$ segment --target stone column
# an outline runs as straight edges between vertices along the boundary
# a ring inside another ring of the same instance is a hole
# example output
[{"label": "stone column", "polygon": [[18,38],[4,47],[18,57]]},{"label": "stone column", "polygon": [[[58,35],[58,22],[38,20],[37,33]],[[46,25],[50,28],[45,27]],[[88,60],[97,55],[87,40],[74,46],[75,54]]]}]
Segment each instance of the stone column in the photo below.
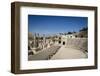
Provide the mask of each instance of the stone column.
[{"label": "stone column", "polygon": [[37,33],[37,47],[39,47],[39,33]]},{"label": "stone column", "polygon": [[43,50],[45,47],[45,34],[43,34]]},{"label": "stone column", "polygon": [[36,48],[36,32],[34,35],[34,48]]}]

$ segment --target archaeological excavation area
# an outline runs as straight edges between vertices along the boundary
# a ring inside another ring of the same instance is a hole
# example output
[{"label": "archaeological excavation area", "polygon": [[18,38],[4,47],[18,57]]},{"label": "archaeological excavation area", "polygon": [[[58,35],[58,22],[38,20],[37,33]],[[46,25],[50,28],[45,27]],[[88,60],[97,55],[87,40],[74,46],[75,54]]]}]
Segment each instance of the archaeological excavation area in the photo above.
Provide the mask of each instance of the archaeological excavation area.
[{"label": "archaeological excavation area", "polygon": [[29,36],[28,47],[28,58],[29,62],[31,60],[49,60],[64,59],[75,59],[88,58],[88,41],[87,37],[81,34],[80,36],[79,33],[76,33],[63,35],[59,34],[61,35],[56,35],[48,36],[44,35],[40,36],[39,34],[34,34],[33,36],[30,32]]}]

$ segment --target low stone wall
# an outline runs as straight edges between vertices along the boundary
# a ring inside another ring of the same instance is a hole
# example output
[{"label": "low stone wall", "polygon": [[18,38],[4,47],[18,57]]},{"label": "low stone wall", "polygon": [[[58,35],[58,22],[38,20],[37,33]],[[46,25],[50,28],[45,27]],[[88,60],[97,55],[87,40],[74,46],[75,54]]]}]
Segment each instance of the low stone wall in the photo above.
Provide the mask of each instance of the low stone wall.
[{"label": "low stone wall", "polygon": [[78,49],[84,51],[82,52],[87,52],[88,50],[88,42],[87,38],[70,38],[72,39],[67,39],[66,46],[65,44],[66,47]]}]

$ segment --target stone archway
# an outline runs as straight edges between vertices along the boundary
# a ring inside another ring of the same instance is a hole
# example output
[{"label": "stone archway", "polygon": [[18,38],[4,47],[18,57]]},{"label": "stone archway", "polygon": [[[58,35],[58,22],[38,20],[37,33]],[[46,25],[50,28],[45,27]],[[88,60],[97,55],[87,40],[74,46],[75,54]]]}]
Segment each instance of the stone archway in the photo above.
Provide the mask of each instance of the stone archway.
[{"label": "stone archway", "polygon": [[59,44],[61,44],[61,41],[59,41]]},{"label": "stone archway", "polygon": [[65,41],[63,41],[63,45],[65,45]]}]

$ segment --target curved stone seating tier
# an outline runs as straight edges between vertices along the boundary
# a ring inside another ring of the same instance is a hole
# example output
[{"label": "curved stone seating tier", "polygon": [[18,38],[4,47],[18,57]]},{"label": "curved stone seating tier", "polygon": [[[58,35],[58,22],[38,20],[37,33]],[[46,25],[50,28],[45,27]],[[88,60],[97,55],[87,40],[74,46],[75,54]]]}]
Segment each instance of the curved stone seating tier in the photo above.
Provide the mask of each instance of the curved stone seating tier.
[{"label": "curved stone seating tier", "polygon": [[66,46],[66,47],[70,48],[74,48],[80,50],[84,51],[83,52],[88,50],[87,46],[88,44],[87,45],[88,41],[87,38],[73,38],[71,39],[67,39]]}]

